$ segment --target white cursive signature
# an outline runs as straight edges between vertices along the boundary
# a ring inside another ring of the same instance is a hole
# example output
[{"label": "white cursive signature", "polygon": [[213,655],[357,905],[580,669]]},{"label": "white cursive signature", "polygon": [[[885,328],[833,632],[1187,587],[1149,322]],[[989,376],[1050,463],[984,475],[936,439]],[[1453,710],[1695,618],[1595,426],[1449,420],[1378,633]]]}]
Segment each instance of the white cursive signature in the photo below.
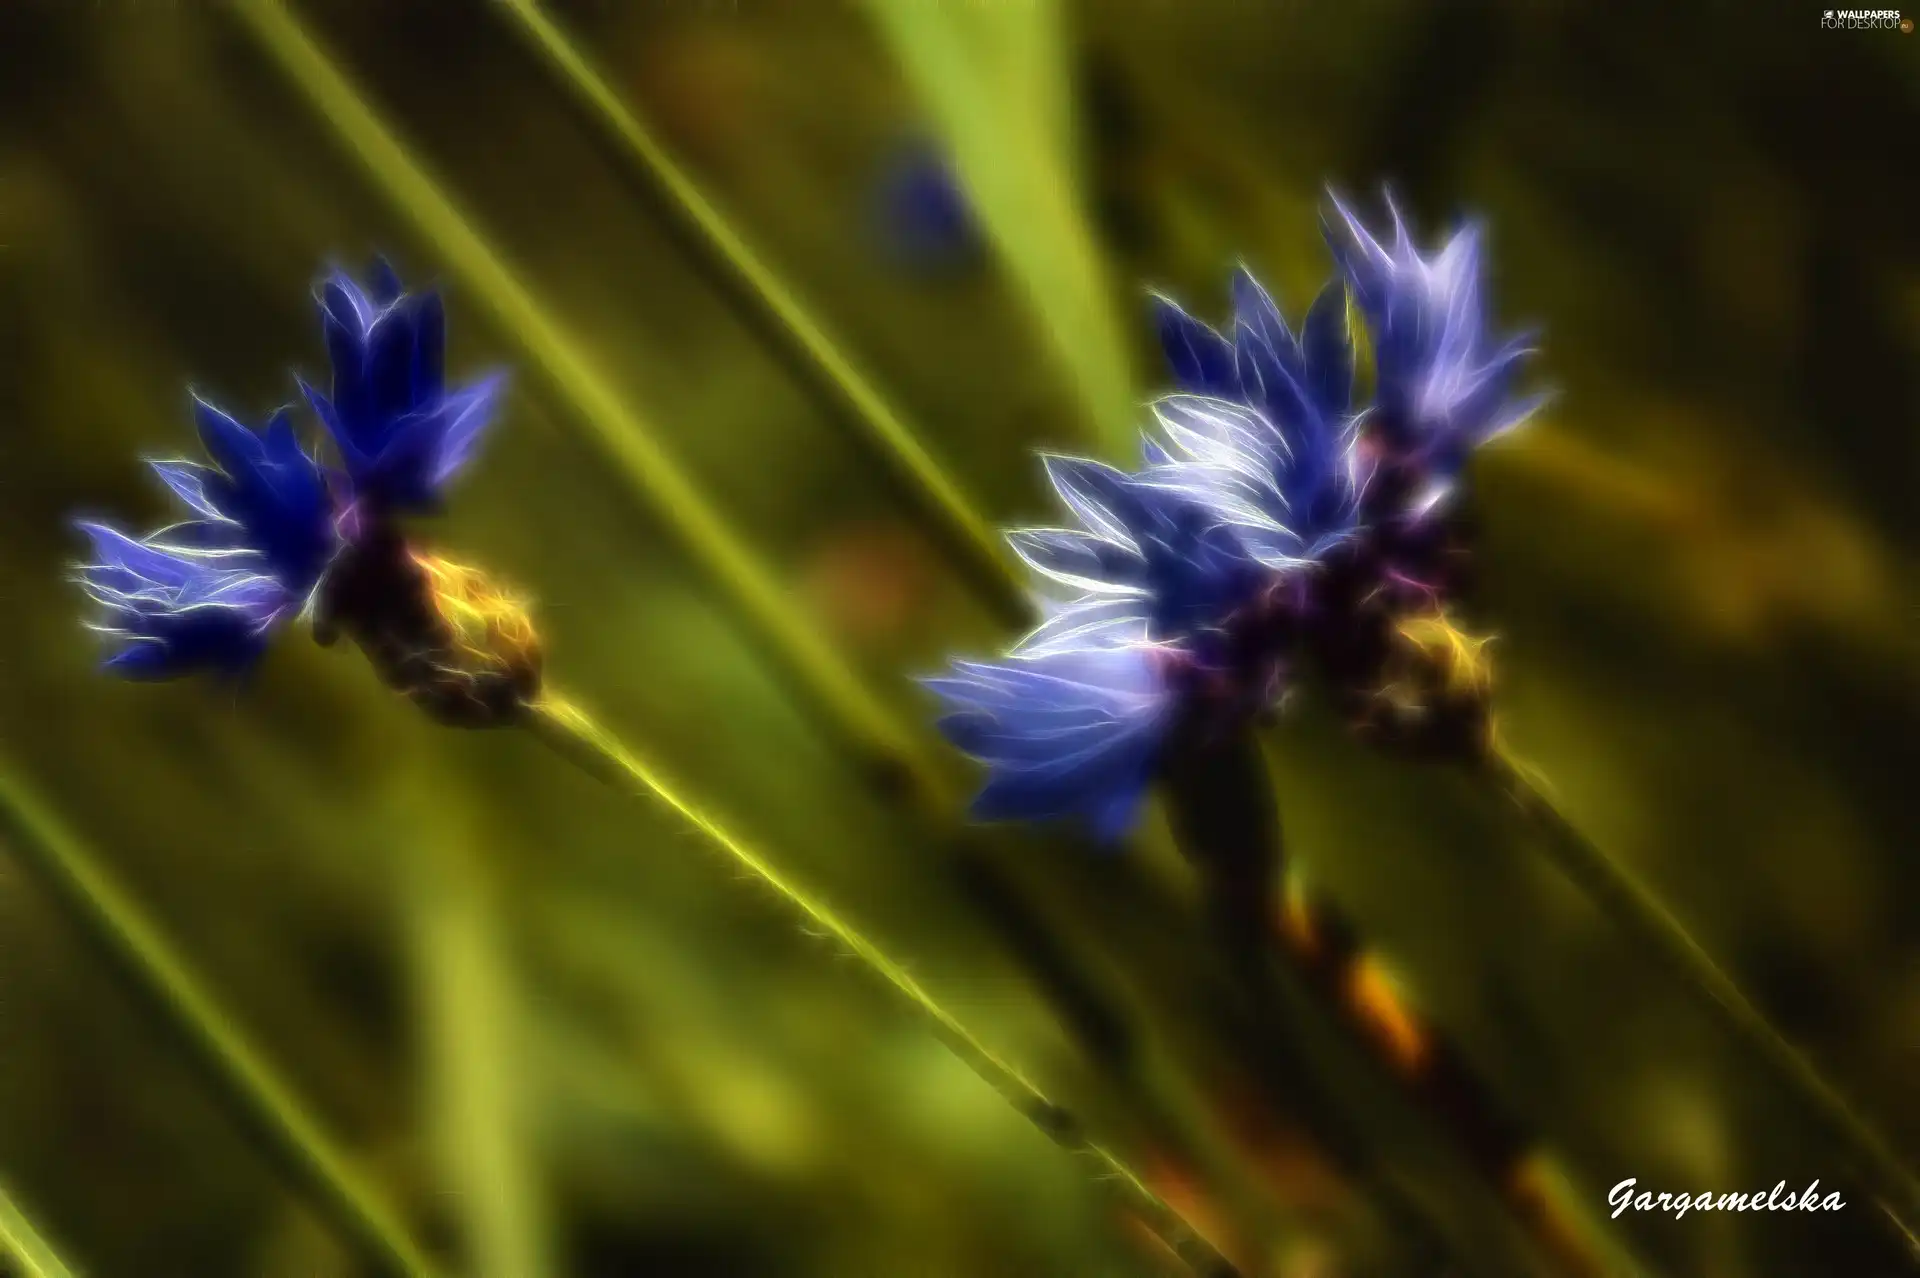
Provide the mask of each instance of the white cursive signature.
[{"label": "white cursive signature", "polygon": [[1746,1194],[1701,1192],[1694,1194],[1664,1192],[1656,1194],[1644,1191],[1634,1194],[1637,1178],[1630,1178],[1612,1187],[1607,1200],[1614,1209],[1611,1217],[1616,1219],[1627,1210],[1644,1211],[1656,1210],[1670,1212],[1677,1218],[1691,1211],[1838,1211],[1845,1205],[1840,1193],[1830,1192],[1821,1198],[1817,1193],[1818,1179],[1796,1197],[1782,1180],[1770,1192]]}]

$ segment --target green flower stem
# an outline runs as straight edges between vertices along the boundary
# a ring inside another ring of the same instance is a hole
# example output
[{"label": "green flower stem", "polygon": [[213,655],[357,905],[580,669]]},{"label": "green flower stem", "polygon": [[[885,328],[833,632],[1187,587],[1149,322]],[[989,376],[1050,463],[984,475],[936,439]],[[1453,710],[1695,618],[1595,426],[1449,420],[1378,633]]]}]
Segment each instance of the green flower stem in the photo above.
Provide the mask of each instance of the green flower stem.
[{"label": "green flower stem", "polygon": [[[74,1271],[63,1262],[52,1246],[33,1225],[19,1205],[8,1193],[4,1185],[0,1185],[0,1257],[9,1258],[18,1270],[20,1278],[74,1278]],[[6,1271],[6,1265],[0,1265],[0,1272]]]},{"label": "green flower stem", "polygon": [[93,861],[90,851],[6,770],[0,768],[0,832],[18,858],[42,880],[51,897],[88,942],[148,1007],[199,1069],[208,1085],[280,1171],[306,1194],[338,1233],[375,1271],[390,1278],[433,1278],[439,1271],[349,1161],[194,979],[160,935]]},{"label": "green flower stem", "polygon": [[504,16],[549,72],[653,210],[673,226],[692,259],[763,340],[835,418],[851,427],[986,603],[1009,627],[1028,624],[1031,610],[997,534],[924,447],[913,430],[777,273],[766,265],[716,205],[675,162],[661,142],[561,28],[541,12],[536,0],[502,0],[491,8]]},{"label": "green flower stem", "polygon": [[[1468,1247],[1439,1226],[1430,1210],[1391,1174],[1395,1158],[1380,1149],[1390,1135],[1396,1150],[1403,1146],[1400,1134],[1385,1132],[1390,1116],[1378,1111],[1363,1119],[1357,1092],[1340,1082],[1345,1068],[1331,1053],[1355,1055],[1304,979],[1275,944],[1272,930],[1286,867],[1277,803],[1258,739],[1251,727],[1231,733],[1193,732],[1175,739],[1161,779],[1174,840],[1197,874],[1206,920],[1242,993],[1246,1023],[1259,1027],[1253,1047],[1262,1058],[1268,1089],[1299,1117],[1309,1134],[1344,1170],[1375,1191],[1413,1251],[1432,1262],[1449,1249],[1484,1254],[1491,1246]],[[1476,1224],[1476,1236],[1491,1240],[1497,1231]],[[1407,1106],[1424,1129],[1432,1117]]]},{"label": "green flower stem", "polygon": [[[628,409],[600,375],[575,353],[577,346],[498,257],[467,218],[384,124],[281,0],[230,0],[233,12],[425,242],[447,261],[505,334],[519,344],[580,427],[680,543],[774,668],[864,768],[865,774],[898,807],[945,830],[957,821],[961,802],[951,783],[910,730],[867,690],[838,652],[793,608],[763,562],[743,544],[661,445],[650,425]],[[968,895],[1056,1008],[1068,1030],[1081,1034],[1094,1024],[1123,1025],[1127,1017],[1057,943],[1037,950],[1031,939],[1049,932],[978,840],[953,843],[954,874],[969,887]],[[1081,1038],[1089,1055],[1099,1060],[1105,1044]]]},{"label": "green flower stem", "polygon": [[550,696],[531,707],[526,729],[570,763],[616,790],[649,793],[703,833],[711,844],[764,884],[813,931],[824,933],[859,960],[928,1023],[936,1036],[1034,1126],[1063,1148],[1086,1157],[1098,1168],[1100,1183],[1196,1273],[1211,1278],[1231,1278],[1239,1271],[1206,1239],[1154,1193],[1110,1151],[1088,1140],[1075,1118],[974,1037],[906,971],[845,920],[780,873],[770,862],[679,795],[648,765],[572,704]]},{"label": "green flower stem", "polygon": [[1581,833],[1552,800],[1541,777],[1498,744],[1477,769],[1479,775],[1517,805],[1539,838],[1539,849],[1613,921],[1711,1009],[1724,1029],[1743,1045],[1818,1124],[1852,1171],[1870,1189],[1905,1246],[1910,1246],[1920,1214],[1920,1182],[1853,1107],[1765,1017],[1669,910],[1630,871]]}]

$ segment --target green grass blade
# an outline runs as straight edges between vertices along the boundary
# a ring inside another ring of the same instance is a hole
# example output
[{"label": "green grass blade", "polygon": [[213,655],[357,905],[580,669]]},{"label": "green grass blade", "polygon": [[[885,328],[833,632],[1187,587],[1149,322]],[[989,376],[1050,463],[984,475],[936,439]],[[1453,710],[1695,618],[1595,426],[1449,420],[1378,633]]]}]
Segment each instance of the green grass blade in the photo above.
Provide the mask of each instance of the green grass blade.
[{"label": "green grass blade", "polygon": [[493,8],[505,17],[608,146],[613,157],[656,211],[676,227],[695,261],[835,418],[852,427],[978,592],[1008,626],[1026,625],[1031,608],[996,532],[925,448],[915,431],[862,372],[828,330],[671,157],[667,149],[560,27],[542,13],[535,0],[503,0]]},{"label": "green grass blade", "polygon": [[0,1185],[0,1258],[10,1258],[22,1278],[74,1278],[75,1272],[64,1263],[51,1245],[33,1225],[19,1205],[7,1191],[4,1185]]},{"label": "green grass blade", "polygon": [[16,857],[33,872],[81,935],[153,1012],[198,1067],[209,1087],[286,1177],[306,1193],[325,1218],[376,1272],[398,1278],[428,1278],[438,1272],[382,1201],[204,990],[130,899],[95,865],[90,851],[5,767],[0,765],[0,836]]},{"label": "green grass blade", "polygon": [[442,1180],[455,1187],[473,1278],[552,1278],[551,1245],[525,1106],[524,1074],[520,1067],[520,1005],[500,932],[499,901],[477,857],[440,826],[422,821],[415,842],[418,854],[413,920],[429,1075],[428,1093],[438,1100],[433,1120]]},{"label": "green grass blade", "polygon": [[1114,1153],[1090,1141],[1072,1116],[972,1035],[904,969],[850,923],[779,872],[772,863],[677,793],[656,771],[574,705],[550,695],[531,709],[526,729],[571,764],[615,789],[652,796],[699,830],[714,847],[772,891],[779,903],[796,914],[809,932],[824,934],[858,960],[927,1023],[935,1035],[1042,1133],[1064,1148],[1083,1155],[1099,1169],[1100,1181],[1122,1205],[1198,1274],[1229,1278],[1239,1272],[1211,1243],[1154,1193]]},{"label": "green grass blade", "polygon": [[1049,0],[1021,0],[1017,3],[928,3],[924,0],[865,0],[882,33],[941,130],[969,197],[997,251],[1020,286],[1054,360],[1070,378],[1096,439],[1111,458],[1132,458],[1137,451],[1136,399],[1125,341],[1101,250],[1079,198],[1061,6]]},{"label": "green grass blade", "polygon": [[1771,1023],[1665,905],[1623,865],[1580,832],[1553,800],[1542,778],[1503,747],[1496,746],[1479,770],[1483,780],[1515,802],[1539,838],[1539,849],[1617,925],[1621,927],[1676,980],[1687,987],[1816,1122],[1852,1170],[1872,1191],[1882,1212],[1900,1232],[1902,1244],[1910,1245],[1920,1218],[1920,1181],[1872,1126]]}]

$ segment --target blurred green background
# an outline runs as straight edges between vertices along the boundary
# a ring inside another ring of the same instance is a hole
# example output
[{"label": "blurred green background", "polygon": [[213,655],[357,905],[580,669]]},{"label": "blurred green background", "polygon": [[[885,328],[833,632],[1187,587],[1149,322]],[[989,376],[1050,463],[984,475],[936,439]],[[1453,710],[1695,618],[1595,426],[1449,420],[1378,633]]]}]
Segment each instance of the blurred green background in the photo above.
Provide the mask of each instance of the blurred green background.
[{"label": "blurred green background", "polygon": [[[1231,265],[1245,259],[1297,311],[1327,270],[1314,219],[1324,183],[1363,197],[1390,180],[1424,233],[1484,214],[1502,318],[1544,326],[1554,410],[1477,462],[1487,619],[1499,633],[1503,718],[1585,830],[1644,874],[1909,1159],[1920,1149],[1920,881],[1912,777],[1920,678],[1915,349],[1920,347],[1920,38],[1822,30],[1812,7],[1653,3],[920,0],[583,0],[547,8],[921,432],[930,449],[997,522],[1053,522],[1034,449],[1122,454],[1126,409],[1161,380],[1139,293],[1154,285],[1218,319]],[[1132,1275],[1158,1271],[1078,1164],[1030,1129],[845,959],[805,935],[669,813],[601,790],[518,737],[433,730],[350,659],[289,640],[243,691],[108,682],[76,620],[74,511],[170,519],[138,458],[191,450],[187,384],[251,420],[324,366],[308,289],[324,264],[389,253],[407,279],[446,286],[456,368],[527,365],[522,346],[229,12],[212,0],[13,0],[0,9],[0,601],[0,736],[6,754],[149,908],[224,1005],[435,1243],[482,1275]],[[791,588],[791,602],[913,723],[928,713],[906,676],[1005,641],[871,460],[710,285],[495,3],[310,0],[300,18],[594,369]],[[1445,777],[1369,756],[1311,716],[1283,729],[1278,754],[1289,838],[1314,879],[1361,921],[1406,988],[1548,1140],[1590,1208],[1617,1182],[1714,1192],[1843,1179],[1779,1095],[1485,804]],[[1071,1102],[1102,1108],[1083,1062],[1014,966],[876,803],[548,384],[528,372],[433,543],[524,587],[542,616],[553,676],[740,832],[859,921],[993,1046]],[[238,1135],[195,1076],[0,848],[0,1179],[89,1274],[301,1278],[351,1272],[326,1232]],[[1210,1041],[1182,993],[1198,931],[1111,886],[1112,868],[1076,848],[1035,844],[1029,885],[1203,1081]],[[1660,1273],[1738,1276],[1900,1273],[1852,1196],[1842,1216],[1625,1216],[1623,1237]],[[923,144],[954,155],[987,225],[933,237],[886,196]],[[1276,1273],[1362,1273],[1337,1253],[1296,1248]]]}]

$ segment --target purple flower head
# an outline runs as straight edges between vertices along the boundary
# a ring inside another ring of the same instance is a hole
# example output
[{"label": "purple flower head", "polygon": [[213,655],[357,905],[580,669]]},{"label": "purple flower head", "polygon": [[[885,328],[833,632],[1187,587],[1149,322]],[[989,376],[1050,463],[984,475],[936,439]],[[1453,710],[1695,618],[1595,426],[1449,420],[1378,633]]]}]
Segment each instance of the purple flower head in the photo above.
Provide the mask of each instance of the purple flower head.
[{"label": "purple flower head", "polygon": [[1171,460],[1161,460],[1134,476],[1094,461],[1049,456],[1048,476],[1081,528],[1024,530],[1008,537],[1016,552],[1046,581],[1066,588],[1066,598],[1041,601],[1048,618],[997,664],[957,663],[953,675],[926,682],[952,709],[938,726],[953,744],[988,765],[989,779],[973,810],[984,819],[1036,820],[1079,815],[1103,838],[1115,838],[1131,826],[1173,726],[1198,707],[1237,714],[1272,698],[1281,654],[1274,627],[1277,602],[1287,599],[1287,575],[1254,557],[1239,530],[1190,497]]},{"label": "purple flower head", "polygon": [[387,263],[378,262],[367,290],[338,270],[323,281],[316,292],[331,366],[331,395],[324,395],[303,381],[301,387],[335,443],[356,500],[380,511],[399,513],[427,512],[438,508],[444,486],[464,466],[493,417],[504,378],[494,374],[449,392],[444,385],[445,317],[437,292],[407,293]]},{"label": "purple flower head", "polygon": [[118,645],[105,667],[129,678],[165,679],[200,670],[236,675],[258,658],[273,630],[302,609],[338,548],[327,485],[318,463],[303,450],[284,411],[275,413],[260,433],[249,429],[210,404],[196,399],[195,410],[202,440],[214,465],[172,460],[151,462],[156,474],[196,517],[137,540],[101,522],[79,521],[92,546],[93,561],[79,567],[75,579],[101,612],[91,626]]},{"label": "purple flower head", "polygon": [[1436,254],[1422,256],[1389,194],[1387,203],[1394,230],[1391,245],[1383,244],[1336,196],[1322,227],[1342,277],[1367,324],[1373,347],[1376,376],[1375,402],[1367,424],[1385,458],[1416,469],[1422,482],[1409,499],[1416,510],[1428,509],[1446,494],[1475,446],[1524,422],[1549,400],[1546,394],[1515,398],[1512,387],[1521,364],[1533,351],[1529,335],[1495,339],[1483,294],[1482,228],[1475,223],[1460,227]]}]

